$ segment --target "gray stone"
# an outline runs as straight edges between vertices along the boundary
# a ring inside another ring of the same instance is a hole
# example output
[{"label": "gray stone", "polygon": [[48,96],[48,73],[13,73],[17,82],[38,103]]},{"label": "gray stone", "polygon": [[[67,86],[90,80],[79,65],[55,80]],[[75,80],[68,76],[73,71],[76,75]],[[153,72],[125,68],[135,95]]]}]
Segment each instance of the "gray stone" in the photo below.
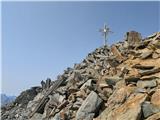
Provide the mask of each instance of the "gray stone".
[{"label": "gray stone", "polygon": [[137,88],[136,90],[135,88],[135,93],[147,93],[147,90],[143,88]]},{"label": "gray stone", "polygon": [[92,91],[85,100],[82,104],[80,108],[78,110],[76,116],[76,120],[82,120],[83,118],[83,120],[87,118],[91,115],[91,116],[93,116],[88,119],[86,120],[92,120],[95,112],[97,112],[99,108],[101,103],[102,103],[102,99],[100,98],[99,97],[94,91]]},{"label": "gray stone", "polygon": [[37,113],[36,112],[30,120],[42,120],[42,114]]},{"label": "gray stone", "polygon": [[126,84],[132,83],[136,83],[139,79],[140,81],[140,77],[130,76],[126,77],[125,80]]},{"label": "gray stone", "polygon": [[154,80],[150,80],[152,81],[146,80],[148,81],[138,81],[137,83],[137,87],[142,88],[150,88],[158,86],[157,85],[156,81]]},{"label": "gray stone", "polygon": [[49,104],[57,106],[61,103],[62,103],[65,98],[65,96],[63,96],[57,93],[56,93],[52,95],[49,95],[49,99],[50,98],[48,102],[49,102]]},{"label": "gray stone", "polygon": [[105,80],[108,85],[114,85],[119,81],[123,79],[118,76],[113,76],[111,77],[106,77]]},{"label": "gray stone", "polygon": [[148,75],[160,72],[160,68],[153,68],[155,69],[147,70],[139,70],[139,74],[143,76],[146,75]]},{"label": "gray stone", "polygon": [[80,73],[78,72],[73,72],[71,75],[71,77],[70,75],[66,81],[68,81],[67,85],[68,87],[72,86],[76,84],[82,80],[82,77]]},{"label": "gray stone", "polygon": [[143,52],[140,57],[142,58],[140,59],[145,59],[152,55],[153,51],[149,50],[144,52]]},{"label": "gray stone", "polygon": [[133,68],[146,70],[147,69],[153,69],[155,66],[146,65],[148,66],[144,65],[137,64],[131,67],[133,67]]},{"label": "gray stone", "polygon": [[115,59],[117,58],[113,57],[111,57],[107,59],[107,61],[110,65],[112,67],[117,67],[120,63],[121,62]]},{"label": "gray stone", "polygon": [[146,103],[145,101],[142,105],[142,109],[144,117],[146,118],[156,113],[160,112],[160,107],[155,106],[151,104],[151,103],[146,101]]},{"label": "gray stone", "polygon": [[92,86],[92,80],[91,79],[89,80],[83,84],[81,88],[79,89],[83,90],[81,89],[91,88]]}]

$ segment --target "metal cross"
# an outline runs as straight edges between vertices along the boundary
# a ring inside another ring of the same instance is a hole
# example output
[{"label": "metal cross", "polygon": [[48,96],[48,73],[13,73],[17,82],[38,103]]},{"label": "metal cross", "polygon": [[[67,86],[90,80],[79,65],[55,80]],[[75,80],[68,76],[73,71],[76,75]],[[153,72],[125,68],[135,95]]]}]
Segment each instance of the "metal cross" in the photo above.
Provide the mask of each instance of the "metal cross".
[{"label": "metal cross", "polygon": [[107,43],[107,36],[109,33],[113,33],[114,32],[110,31],[110,27],[109,29],[106,24],[104,24],[104,28],[99,30],[102,34],[104,37],[104,45],[108,44]]}]

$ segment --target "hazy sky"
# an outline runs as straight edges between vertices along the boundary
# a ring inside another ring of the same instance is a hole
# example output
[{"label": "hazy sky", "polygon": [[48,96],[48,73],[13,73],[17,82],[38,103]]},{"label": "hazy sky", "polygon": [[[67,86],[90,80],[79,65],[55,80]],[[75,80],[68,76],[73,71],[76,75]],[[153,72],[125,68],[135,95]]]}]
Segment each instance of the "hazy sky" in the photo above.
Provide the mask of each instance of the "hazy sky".
[{"label": "hazy sky", "polygon": [[18,95],[21,91],[36,85],[40,85],[40,81],[44,80],[48,77],[55,81],[57,74],[62,74],[64,69],[68,67],[73,67],[74,63],[78,63],[82,61],[87,55],[87,54],[103,44],[102,35],[98,32],[99,28],[103,27],[104,22],[106,22],[114,33],[109,36],[109,45],[117,41],[122,40],[126,31],[135,30],[141,33],[143,37],[147,36],[155,32],[159,31],[160,23],[160,12],[158,2],[3,2],[2,5],[2,66],[2,92],[11,95]]}]

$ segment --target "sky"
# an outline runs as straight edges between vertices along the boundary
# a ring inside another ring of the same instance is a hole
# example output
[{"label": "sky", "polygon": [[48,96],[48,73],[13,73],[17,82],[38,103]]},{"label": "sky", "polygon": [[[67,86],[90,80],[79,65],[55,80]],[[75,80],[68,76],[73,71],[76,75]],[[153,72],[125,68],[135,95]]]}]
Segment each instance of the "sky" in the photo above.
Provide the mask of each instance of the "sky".
[{"label": "sky", "polygon": [[73,67],[75,63],[80,63],[87,55],[89,53],[93,51],[97,48],[103,45],[103,38],[99,32],[99,29],[103,27],[104,23],[106,23],[114,33],[108,36],[108,44],[110,45],[123,39],[126,32],[129,31],[134,30],[141,33],[142,37],[145,37],[152,34],[152,33],[160,31],[160,2],[117,2],[105,1],[107,2],[3,2],[2,5],[2,65],[2,92],[11,95],[19,95],[21,91],[25,90],[33,86],[39,86],[41,81],[51,77],[52,80],[56,80],[56,76],[63,73],[64,70],[68,67]]}]

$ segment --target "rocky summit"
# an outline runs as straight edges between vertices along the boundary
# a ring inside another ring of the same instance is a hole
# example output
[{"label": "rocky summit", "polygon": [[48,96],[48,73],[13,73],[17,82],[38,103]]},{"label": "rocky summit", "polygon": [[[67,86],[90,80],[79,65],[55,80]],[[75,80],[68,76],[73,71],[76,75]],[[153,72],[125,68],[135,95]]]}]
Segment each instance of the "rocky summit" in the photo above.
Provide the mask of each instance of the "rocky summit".
[{"label": "rocky summit", "polygon": [[155,33],[145,38],[142,38],[140,33],[133,31],[131,31],[126,33],[123,41],[113,45],[109,46],[105,46],[98,48],[87,56],[81,63],[75,64],[73,68],[67,68],[62,75],[58,75],[57,80],[52,80],[48,78],[47,80],[41,82],[41,86],[33,87],[23,92],[17,97],[15,101],[7,105],[1,109],[2,120],[160,120],[160,32]]}]

